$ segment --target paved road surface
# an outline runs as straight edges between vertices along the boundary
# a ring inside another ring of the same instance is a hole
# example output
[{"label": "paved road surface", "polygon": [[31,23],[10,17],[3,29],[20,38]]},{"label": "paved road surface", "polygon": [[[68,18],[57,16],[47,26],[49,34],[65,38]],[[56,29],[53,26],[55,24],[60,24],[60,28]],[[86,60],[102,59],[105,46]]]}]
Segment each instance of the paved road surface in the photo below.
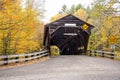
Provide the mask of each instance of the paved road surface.
[{"label": "paved road surface", "polygon": [[0,70],[0,80],[120,80],[120,61],[116,61],[109,59],[102,58],[98,58],[83,56],[58,56],[60,57],[55,57],[50,59],[43,62],[33,64],[25,66],[15,68],[11,69],[6,69]]}]

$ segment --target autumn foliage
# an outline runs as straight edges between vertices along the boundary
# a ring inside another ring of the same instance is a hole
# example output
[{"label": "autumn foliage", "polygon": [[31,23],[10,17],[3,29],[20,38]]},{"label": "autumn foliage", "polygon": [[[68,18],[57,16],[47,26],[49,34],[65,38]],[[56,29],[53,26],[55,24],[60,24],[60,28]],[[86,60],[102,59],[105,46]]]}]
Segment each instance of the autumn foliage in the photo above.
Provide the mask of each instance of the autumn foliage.
[{"label": "autumn foliage", "polygon": [[22,5],[22,0],[1,0],[0,3],[0,54],[4,54],[5,55],[10,54],[27,53],[37,51],[40,49],[40,41],[41,43],[39,36],[40,38],[40,27],[43,26],[43,23],[38,20],[37,17],[37,11],[34,9],[28,6],[28,7],[23,8]]},{"label": "autumn foliage", "polygon": [[80,4],[76,5],[72,5],[71,8],[69,8],[65,5],[63,5],[59,13],[51,18],[51,21],[55,21],[56,20],[62,16],[66,15],[67,14],[72,14],[81,19],[89,23],[94,25],[95,27],[92,31],[92,33],[90,37],[88,49],[93,50],[97,49],[98,50],[106,50],[111,51],[111,46],[114,45],[116,46],[115,50],[120,51],[120,10],[119,12],[120,8],[120,1],[118,0],[94,0],[94,1],[91,5],[86,8],[85,8]]},{"label": "autumn foliage", "polygon": [[[15,54],[24,53],[28,53],[38,51],[42,48],[42,46],[43,28],[43,23],[41,20],[43,13],[42,14],[43,11],[39,9],[39,12],[33,4],[34,0],[0,0],[0,55]],[[69,9],[66,5],[63,5],[61,9],[56,15],[51,18],[51,21],[54,21],[68,14],[72,14],[81,19],[95,26],[90,37],[88,49],[106,50],[110,50],[110,46],[113,45],[117,46],[115,47],[117,48],[115,49],[120,51],[120,10],[120,1],[118,0],[93,0],[95,1],[91,4],[91,8],[89,5],[87,8],[85,8],[80,4],[76,5],[72,5]],[[23,1],[26,1],[25,5],[24,3],[23,5]],[[42,0],[39,0],[39,2],[42,2]],[[40,9],[42,5],[41,5],[37,7],[40,7]],[[116,4],[117,6],[117,7],[115,6]],[[119,13],[119,14],[117,13],[118,11]]]}]

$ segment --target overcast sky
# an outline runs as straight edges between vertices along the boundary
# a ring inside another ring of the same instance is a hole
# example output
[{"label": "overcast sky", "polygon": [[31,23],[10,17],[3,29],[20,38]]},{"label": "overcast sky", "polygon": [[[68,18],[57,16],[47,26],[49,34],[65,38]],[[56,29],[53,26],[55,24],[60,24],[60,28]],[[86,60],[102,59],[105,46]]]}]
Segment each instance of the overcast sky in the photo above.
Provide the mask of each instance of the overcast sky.
[{"label": "overcast sky", "polygon": [[45,16],[45,20],[44,18],[45,23],[48,22],[49,22],[50,18],[59,12],[62,6],[62,5],[66,4],[68,7],[69,8],[74,4],[79,4],[79,3],[83,5],[85,7],[86,7],[92,3],[94,1],[92,0],[45,0],[45,11],[46,9]]}]

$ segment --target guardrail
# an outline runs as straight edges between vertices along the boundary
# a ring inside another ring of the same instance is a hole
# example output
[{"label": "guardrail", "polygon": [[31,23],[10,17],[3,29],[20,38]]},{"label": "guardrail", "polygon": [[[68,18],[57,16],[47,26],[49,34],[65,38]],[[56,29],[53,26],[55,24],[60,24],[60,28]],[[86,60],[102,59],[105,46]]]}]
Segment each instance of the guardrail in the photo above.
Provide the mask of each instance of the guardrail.
[{"label": "guardrail", "polygon": [[4,56],[0,56],[0,65],[6,65],[12,63],[16,63],[22,62],[26,61],[24,62],[31,60],[38,59],[42,57],[47,56],[49,55],[49,51],[48,50],[44,50],[44,51],[32,53],[26,54],[10,55]]},{"label": "guardrail", "polygon": [[116,56],[114,52],[110,52],[99,50],[93,50],[95,51],[88,50],[87,53],[87,55],[92,56],[96,56],[105,57],[113,59],[118,58],[120,58],[120,56]]}]

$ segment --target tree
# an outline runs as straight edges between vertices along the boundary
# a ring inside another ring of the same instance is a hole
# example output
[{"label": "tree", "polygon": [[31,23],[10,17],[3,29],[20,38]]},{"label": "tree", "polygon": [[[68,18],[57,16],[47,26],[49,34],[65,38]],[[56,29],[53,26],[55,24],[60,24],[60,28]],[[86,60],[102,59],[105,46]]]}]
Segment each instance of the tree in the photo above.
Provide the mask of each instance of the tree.
[{"label": "tree", "polygon": [[72,5],[69,11],[70,14],[74,14],[76,10],[75,7],[75,5]]},{"label": "tree", "polygon": [[67,14],[67,10],[68,12],[67,7],[64,3],[64,5],[62,7],[60,12],[58,13],[65,15],[63,14]]},{"label": "tree", "polygon": [[119,32],[118,28],[119,30],[118,24],[118,20],[119,22],[118,18],[113,18],[115,17],[119,17],[117,16],[116,16],[116,12],[118,11],[115,11],[119,9],[117,7],[117,9],[113,6],[118,3],[119,3],[118,0],[113,0],[115,1],[111,0],[96,0],[93,4],[92,11],[93,9],[92,17],[95,21],[94,20],[94,24],[96,27],[94,30],[94,34],[97,36],[93,38],[96,40],[93,41],[93,45],[95,42],[96,44],[95,43],[96,49],[106,49],[108,50],[111,44],[109,41],[110,36],[116,36],[117,33],[117,36]]},{"label": "tree", "polygon": [[33,7],[34,0],[31,1],[33,2],[29,2],[27,3],[26,1],[26,5],[29,5],[24,8],[22,8],[21,3],[22,5],[22,0],[3,0],[1,1],[0,2],[0,7],[1,5],[0,12],[0,50],[1,48],[0,53],[3,53],[5,55],[9,54],[24,53],[33,52],[39,50],[40,47],[39,42],[40,44],[39,40],[40,41],[38,37],[40,29],[39,27],[44,25],[42,24],[43,23],[38,20],[38,14],[37,9]]},{"label": "tree", "polygon": [[80,4],[79,4],[77,5],[76,6],[75,11],[77,11],[82,8],[84,7]]},{"label": "tree", "polygon": [[51,18],[50,21],[52,21],[52,22],[63,17],[63,15],[61,14],[57,14]]},{"label": "tree", "polygon": [[87,12],[83,9],[81,9],[77,10],[74,14],[76,16],[81,19],[85,21],[87,21],[88,16]]},{"label": "tree", "polygon": [[81,4],[74,5],[74,3],[70,8],[70,9],[66,7],[68,6],[64,4],[59,12],[59,14],[65,15],[66,14],[73,14],[78,10],[81,8],[83,8]]},{"label": "tree", "polygon": [[1,20],[0,18],[1,27],[0,25],[1,40],[1,45],[2,43],[0,52],[6,55],[7,53],[9,53],[7,54],[12,53],[13,49],[11,48],[12,46],[11,47],[13,36],[15,33],[15,31],[14,30],[18,28],[18,24],[19,25],[21,20],[20,19],[19,14],[21,14],[20,11],[21,10],[20,6],[19,2],[20,4],[20,0],[15,0],[17,1],[12,0],[14,1],[6,0],[2,0],[1,2],[0,0],[1,6],[0,14],[2,14],[0,16]]}]

